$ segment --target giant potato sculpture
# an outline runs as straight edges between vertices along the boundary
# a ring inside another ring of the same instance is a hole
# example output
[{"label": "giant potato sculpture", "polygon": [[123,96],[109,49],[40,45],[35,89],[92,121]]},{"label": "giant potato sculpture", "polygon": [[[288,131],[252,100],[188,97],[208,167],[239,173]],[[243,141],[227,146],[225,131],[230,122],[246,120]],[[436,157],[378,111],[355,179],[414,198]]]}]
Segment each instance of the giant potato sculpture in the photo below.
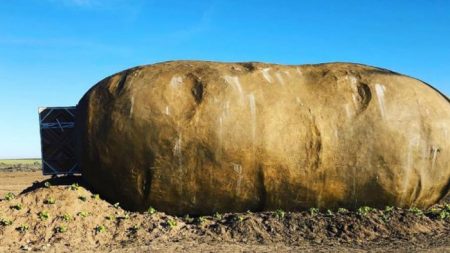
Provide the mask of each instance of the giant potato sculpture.
[{"label": "giant potato sculpture", "polygon": [[427,207],[436,202],[448,192],[450,181],[450,104],[446,97],[421,81],[382,69],[362,65],[338,63],[314,65],[288,66],[259,63],[226,63],[181,61],[163,63],[129,69],[102,80],[83,97],[78,105],[77,134],[79,157],[85,179],[104,197],[132,210],[143,210],[151,206],[171,214],[206,214],[216,212],[277,209],[296,210],[312,207],[326,208],[370,206],[383,207],[387,205]]}]

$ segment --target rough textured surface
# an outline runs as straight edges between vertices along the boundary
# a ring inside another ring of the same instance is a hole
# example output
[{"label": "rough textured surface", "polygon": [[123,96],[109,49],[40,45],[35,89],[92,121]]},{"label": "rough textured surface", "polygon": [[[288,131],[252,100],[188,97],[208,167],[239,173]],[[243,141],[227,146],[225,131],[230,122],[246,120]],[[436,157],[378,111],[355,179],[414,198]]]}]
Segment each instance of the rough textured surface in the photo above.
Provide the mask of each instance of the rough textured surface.
[{"label": "rough textured surface", "polygon": [[421,81],[382,69],[353,64],[332,64],[289,66],[258,63],[240,63],[234,64],[184,61],[163,63],[130,69],[102,80],[83,97],[78,105],[77,134],[79,157],[84,177],[103,196],[133,210],[142,210],[151,206],[171,214],[202,214],[215,212],[277,209],[294,210],[312,207],[329,208],[344,207],[352,209],[363,205],[382,207],[386,205],[427,207],[436,202],[448,191],[450,179],[450,142],[447,135],[450,127],[450,104],[446,98]]}]

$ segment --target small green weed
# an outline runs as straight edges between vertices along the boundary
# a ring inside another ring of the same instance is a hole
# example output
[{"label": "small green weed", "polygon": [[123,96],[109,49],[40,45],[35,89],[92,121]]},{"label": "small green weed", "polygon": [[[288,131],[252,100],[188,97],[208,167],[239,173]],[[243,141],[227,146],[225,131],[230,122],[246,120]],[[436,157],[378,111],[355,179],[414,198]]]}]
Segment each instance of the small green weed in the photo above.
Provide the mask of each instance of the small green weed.
[{"label": "small green weed", "polygon": [[413,208],[410,208],[407,210],[417,216],[423,216],[424,214],[422,210],[416,207],[411,207]]},{"label": "small green weed", "polygon": [[194,222],[194,218],[190,217],[188,214],[184,216],[184,221],[185,219],[186,223],[193,223]]},{"label": "small green weed", "polygon": [[78,183],[73,183],[70,187],[69,186],[70,190],[74,191],[78,191],[79,187],[79,184]]},{"label": "small green weed", "polygon": [[369,213],[374,211],[376,209],[367,206],[363,206],[357,209],[357,214],[361,216],[365,216],[364,217],[368,215]]},{"label": "small green weed", "polygon": [[23,207],[23,205],[19,203],[19,204],[12,205],[11,204],[10,209],[18,210],[21,210]]},{"label": "small green weed", "polygon": [[206,222],[206,218],[203,216],[201,216],[197,218],[197,223],[202,224]]},{"label": "small green weed", "polygon": [[93,194],[92,196],[91,194],[91,199],[99,200],[100,198],[99,194]]},{"label": "small green weed", "polygon": [[68,222],[72,220],[73,218],[70,214],[64,213],[66,214],[63,214],[60,218],[66,222]]},{"label": "small green weed", "polygon": [[217,212],[215,213],[214,213],[213,217],[218,220],[221,220],[223,218],[222,214],[221,214]]},{"label": "small green weed", "polygon": [[45,221],[49,219],[50,215],[49,215],[48,211],[40,211],[38,214],[38,216],[41,221]]},{"label": "small green weed", "polygon": [[347,212],[349,211],[345,208],[338,208],[337,212],[341,214],[349,213]]},{"label": "small green weed", "polygon": [[11,220],[3,218],[0,218],[0,225],[3,226],[7,226],[12,225],[13,222]]},{"label": "small green weed", "polygon": [[85,211],[81,211],[77,213],[77,216],[79,216],[83,218],[87,217],[89,214],[89,212]]},{"label": "small green weed", "polygon": [[16,230],[22,233],[24,233],[29,230],[29,225],[27,224],[24,224],[20,225],[20,226],[16,228]]},{"label": "small green weed", "polygon": [[172,219],[169,219],[167,222],[168,227],[172,229],[173,228],[177,226],[177,224],[176,220]]},{"label": "small green weed", "polygon": [[15,199],[15,194],[11,192],[7,192],[9,193],[6,193],[4,199],[8,201]]},{"label": "small green weed", "polygon": [[275,212],[275,217],[278,219],[283,219],[285,216],[285,211],[281,210],[282,209],[277,209]]},{"label": "small green weed", "polygon": [[106,227],[103,225],[97,225],[94,229],[94,230],[96,233],[96,234],[105,232],[106,231]]},{"label": "small green weed", "polygon": [[436,208],[432,208],[428,210],[427,209],[426,214],[434,215],[438,215],[441,211],[440,209]]},{"label": "small green weed", "polygon": [[311,208],[310,207],[309,212],[311,216],[315,216],[319,214],[319,209],[317,208]]},{"label": "small green weed", "polygon": [[152,208],[154,207],[149,207],[147,211],[148,214],[152,215],[156,213],[156,209]]},{"label": "small green weed", "polygon": [[391,215],[395,209],[393,206],[386,206],[383,211],[383,213],[381,217],[384,222],[388,222],[391,218]]},{"label": "small green weed", "polygon": [[56,203],[56,200],[54,198],[50,197],[44,200],[44,204],[47,204],[52,205]]},{"label": "small green weed", "polygon": [[67,227],[63,225],[58,225],[60,226],[55,227],[54,231],[56,232],[54,233],[65,233],[67,231]]},{"label": "small green weed", "polygon": [[391,215],[390,217],[389,213],[383,213],[381,217],[382,220],[384,220],[382,221],[386,223],[387,222],[391,219]]},{"label": "small green weed", "polygon": [[439,218],[442,220],[449,219],[450,217],[450,211],[449,211],[445,209],[441,210],[439,214]]},{"label": "small green weed", "polygon": [[437,208],[432,208],[426,212],[427,214],[433,217],[441,219],[441,220],[450,219],[450,204],[445,204],[441,209]]},{"label": "small green weed", "polygon": [[244,219],[245,218],[241,215],[237,215],[233,216],[232,220],[235,222],[242,222]]}]

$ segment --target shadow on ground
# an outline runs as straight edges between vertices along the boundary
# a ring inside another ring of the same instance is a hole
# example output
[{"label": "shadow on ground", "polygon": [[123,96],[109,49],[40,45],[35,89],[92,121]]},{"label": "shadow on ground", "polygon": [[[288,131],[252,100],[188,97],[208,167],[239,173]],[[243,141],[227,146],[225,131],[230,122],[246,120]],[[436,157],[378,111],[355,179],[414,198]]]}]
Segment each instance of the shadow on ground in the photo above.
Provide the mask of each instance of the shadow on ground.
[{"label": "shadow on ground", "polygon": [[42,181],[36,181],[29,187],[23,190],[20,194],[23,194],[31,192],[41,188],[46,188],[48,184],[52,185],[53,186],[69,186],[76,183],[77,184],[91,191],[92,192],[94,192],[92,188],[87,183],[83,178],[81,175],[68,175],[66,176],[55,176],[49,179]]}]

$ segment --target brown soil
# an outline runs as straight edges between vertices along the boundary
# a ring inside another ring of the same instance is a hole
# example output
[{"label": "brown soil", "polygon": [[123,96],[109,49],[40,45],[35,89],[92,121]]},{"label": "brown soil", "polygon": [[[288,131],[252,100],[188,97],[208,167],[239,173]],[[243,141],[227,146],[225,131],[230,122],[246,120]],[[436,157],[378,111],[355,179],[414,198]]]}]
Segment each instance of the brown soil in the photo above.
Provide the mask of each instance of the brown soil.
[{"label": "brown soil", "polygon": [[0,169],[0,197],[3,197],[6,193],[11,192],[17,194],[24,190],[26,188],[32,185],[33,182],[38,181],[42,181],[49,178],[48,176],[43,176],[41,171],[31,171],[26,172],[26,171],[17,172],[11,173],[13,172],[3,172],[2,173]]},{"label": "brown soil", "polygon": [[[90,191],[81,186],[77,189],[70,186],[75,183],[83,184],[79,177],[63,177],[39,182],[26,189],[13,200],[0,200],[0,252],[27,250],[53,252],[90,252],[94,250],[102,252],[139,252],[152,250],[159,252],[185,251],[192,252],[268,252],[315,251],[324,252],[349,251],[354,252],[367,251],[419,251],[450,252],[450,218],[442,219],[438,217],[439,213],[450,208],[444,204],[450,202],[449,198],[435,207],[434,213],[428,212],[421,214],[416,210],[395,209],[391,211],[370,210],[366,212],[346,211],[328,213],[325,211],[315,214],[309,211],[288,213],[278,212],[248,213],[232,213],[215,216],[193,217],[176,217],[157,212],[152,214],[146,213],[130,213],[99,198]],[[32,178],[42,180],[40,173],[16,173],[0,173],[0,189],[9,189],[17,193],[24,186],[24,182],[33,182]],[[51,183],[45,187],[44,182]],[[8,220],[13,223],[7,226]]]}]

